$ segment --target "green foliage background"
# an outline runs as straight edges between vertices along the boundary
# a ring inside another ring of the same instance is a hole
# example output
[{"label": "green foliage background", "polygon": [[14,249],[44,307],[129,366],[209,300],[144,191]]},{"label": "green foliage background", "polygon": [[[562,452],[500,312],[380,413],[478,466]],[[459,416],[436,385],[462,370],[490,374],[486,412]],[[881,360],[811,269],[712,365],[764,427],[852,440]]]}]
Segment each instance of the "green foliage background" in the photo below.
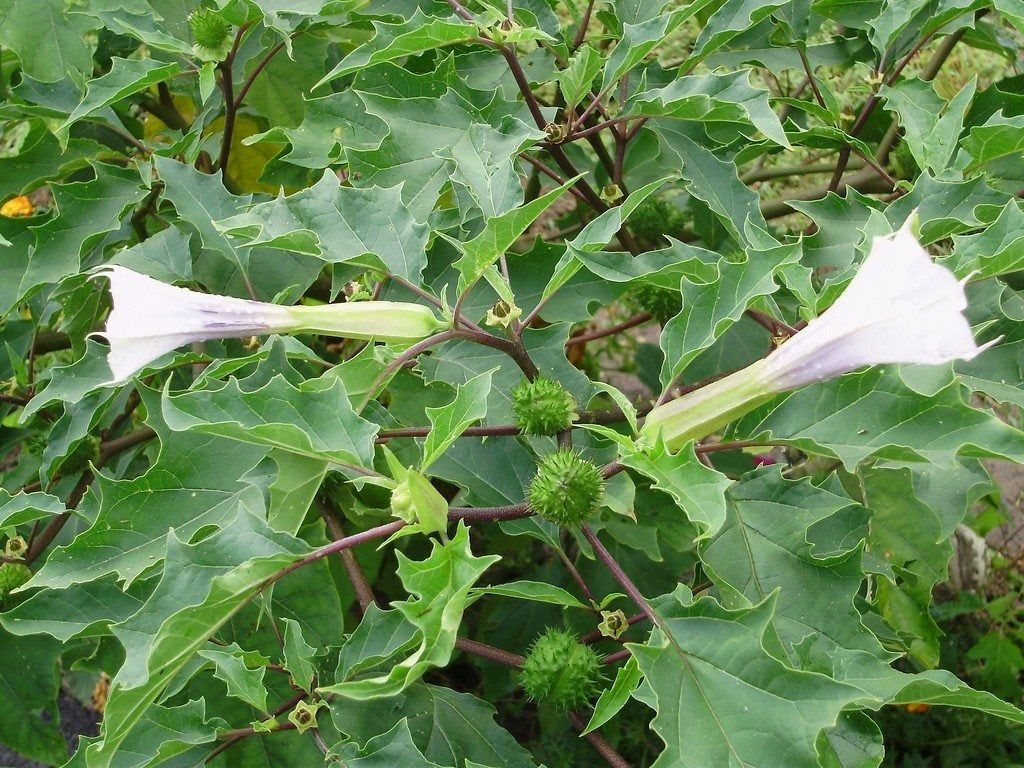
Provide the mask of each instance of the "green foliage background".
[{"label": "green foliage background", "polygon": [[[1023,404],[1024,82],[1019,75],[1024,6],[1017,0],[623,0],[619,2],[368,0],[227,0],[200,13],[192,0],[0,0],[0,310],[3,314],[0,533],[29,545],[24,558],[8,547],[5,569],[28,564],[32,580],[0,602],[0,743],[43,764],[106,767],[312,765],[518,768],[565,765],[859,768],[937,759],[927,745],[953,732],[942,766],[1021,763],[1019,577],[1003,576],[999,594],[933,606],[958,527],[994,489],[982,459],[1024,460],[1016,409]],[[833,302],[877,236],[894,231],[916,210],[924,245],[968,284],[969,317],[979,341],[1001,340],[973,362],[936,367],[887,365],[782,395],[701,444],[674,455],[634,444],[636,420],[665,389],[694,386],[749,363]],[[312,336],[208,342],[163,358],[127,385],[111,386],[100,331],[110,302],[91,269],[114,263],[193,289],[284,303],[385,298],[456,309],[460,327],[415,350]],[[567,627],[606,658],[599,698],[569,713],[525,697],[515,668],[547,627]],[[532,515],[525,498],[537,461],[568,442],[608,476],[602,509],[588,527],[562,530]],[[578,422],[556,438],[517,434],[511,390],[539,372],[574,395]],[[404,466],[423,472],[448,508],[449,524],[401,528],[388,498]],[[67,754],[55,701],[62,687],[103,707],[102,730]],[[633,620],[620,639],[603,636],[604,611]],[[196,45],[200,23],[228,29],[219,45]]]}]

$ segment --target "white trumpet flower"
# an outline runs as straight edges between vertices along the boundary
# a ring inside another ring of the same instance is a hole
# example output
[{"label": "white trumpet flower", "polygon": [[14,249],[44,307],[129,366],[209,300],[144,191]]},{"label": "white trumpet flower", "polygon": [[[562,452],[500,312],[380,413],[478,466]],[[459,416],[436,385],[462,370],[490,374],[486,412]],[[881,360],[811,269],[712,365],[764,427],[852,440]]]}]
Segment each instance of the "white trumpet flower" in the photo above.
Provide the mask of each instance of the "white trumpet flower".
[{"label": "white trumpet flower", "polygon": [[162,355],[191,342],[277,333],[316,332],[354,339],[406,342],[417,341],[446,326],[427,308],[416,304],[382,301],[372,301],[312,306],[286,306],[201,293],[169,285],[121,266],[106,266],[94,274],[109,279],[113,305],[104,331],[99,334],[109,342],[108,363],[114,375],[113,383],[125,381]]},{"label": "white trumpet flower", "polygon": [[977,346],[962,310],[968,306],[963,286],[947,268],[934,263],[909,230],[909,223],[893,235],[874,238],[871,251],[844,292],[824,314],[810,322],[806,327],[762,360],[711,384],[655,409],[648,415],[643,429],[646,435],[660,434],[670,448],[707,436],[780,392],[833,378],[864,366],[891,363],[940,364],[960,359],[969,360],[995,342]]}]

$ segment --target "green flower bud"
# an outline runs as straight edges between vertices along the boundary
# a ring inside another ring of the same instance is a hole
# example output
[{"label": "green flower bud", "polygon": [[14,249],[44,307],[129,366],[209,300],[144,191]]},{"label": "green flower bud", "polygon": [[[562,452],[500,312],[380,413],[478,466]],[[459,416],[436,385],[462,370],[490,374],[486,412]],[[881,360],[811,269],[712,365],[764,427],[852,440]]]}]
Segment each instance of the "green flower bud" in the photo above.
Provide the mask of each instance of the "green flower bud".
[{"label": "green flower bud", "polygon": [[580,643],[576,637],[568,631],[549,628],[532,646],[524,662],[520,676],[521,685],[531,699],[548,704],[559,710],[573,709],[588,704],[596,695],[603,679],[599,657],[591,647]]},{"label": "green flower bud", "polygon": [[511,396],[516,423],[527,435],[552,435],[569,428],[576,417],[574,400],[571,394],[557,381],[543,377],[539,377],[533,381],[524,380],[512,390]]},{"label": "green flower bud", "polygon": [[604,481],[600,471],[595,465],[570,450],[560,450],[543,458],[529,488],[529,502],[533,510],[546,519],[563,527],[575,527],[587,521],[598,510],[603,493]]},{"label": "green flower bud", "polygon": [[391,498],[391,510],[395,516],[411,524],[418,524],[424,533],[443,532],[447,526],[448,503],[421,472],[409,469],[404,478],[393,490]]},{"label": "green flower bud", "polygon": [[231,42],[231,25],[221,17],[217,11],[207,8],[199,8],[189,15],[188,19],[194,42],[193,51],[203,61],[220,61],[224,59],[230,50]]},{"label": "green flower bud", "polygon": [[3,563],[0,567],[0,597],[5,596],[29,581],[32,575],[31,571],[26,565],[18,563]]}]

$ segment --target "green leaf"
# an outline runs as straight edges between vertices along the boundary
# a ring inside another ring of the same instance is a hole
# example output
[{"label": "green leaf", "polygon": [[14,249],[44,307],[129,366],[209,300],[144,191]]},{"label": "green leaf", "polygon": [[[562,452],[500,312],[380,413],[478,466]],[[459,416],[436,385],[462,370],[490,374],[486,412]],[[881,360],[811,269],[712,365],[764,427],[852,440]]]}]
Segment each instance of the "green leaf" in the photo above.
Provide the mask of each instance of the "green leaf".
[{"label": "green leaf", "polygon": [[225,648],[205,649],[198,652],[199,656],[214,663],[214,677],[225,683],[228,695],[236,698],[252,706],[259,712],[264,713],[268,711],[266,706],[267,690],[263,681],[266,669],[263,664],[251,669],[247,664],[246,652],[235,644]]},{"label": "green leaf", "polygon": [[937,3],[926,0],[913,0],[909,2],[883,3],[879,15],[867,22],[870,29],[869,38],[881,57],[883,65],[888,66],[893,59],[901,53],[900,47],[909,48],[915,40],[925,39],[959,17],[965,17],[962,26],[970,25],[973,20],[969,13],[985,6],[983,0],[941,0]]},{"label": "green leaf", "polygon": [[[601,90],[605,92],[624,75],[639,63],[661,43],[667,34],[681,23],[696,10],[692,6],[682,12],[660,14],[637,24],[624,23],[622,36],[606,63]],[[704,0],[700,0],[694,5],[703,6],[709,4]]]},{"label": "green leaf", "polygon": [[982,125],[972,127],[968,136],[964,142],[964,150],[973,158],[965,171],[969,172],[996,161],[1009,158],[1019,158],[1024,150],[1024,116],[1004,117],[1001,111],[990,117],[988,121]]},{"label": "green leaf", "polygon": [[972,275],[972,279],[981,279],[1019,271],[1024,265],[1024,212],[1016,201],[1011,201],[1003,209],[998,218],[982,231],[970,235],[954,236],[954,250],[946,265],[962,278]]},{"label": "green leaf", "polygon": [[406,719],[415,745],[428,759],[441,766],[458,766],[472,762],[497,768],[531,768],[534,764],[528,752],[513,739],[511,735],[494,722],[494,708],[469,694],[434,685],[415,683],[405,690],[401,696],[362,702],[357,708],[340,699],[332,703],[331,713],[334,725],[360,743]]},{"label": "green leaf", "polygon": [[137,614],[112,628],[125,650],[125,661],[111,683],[100,740],[87,747],[88,765],[107,768],[148,708],[216,631],[233,617],[264,586],[267,579],[308,552],[308,545],[273,530],[243,506],[228,526],[194,545],[179,540],[173,530],[167,534],[166,568],[158,586]]},{"label": "green leaf", "polygon": [[968,83],[948,102],[938,95],[930,82],[919,80],[902,80],[892,87],[884,87],[880,92],[889,107],[898,113],[906,134],[906,140],[919,167],[928,169],[936,176],[948,168],[958,147],[958,141],[966,115],[976,92],[976,79]]},{"label": "green leaf", "polygon": [[249,145],[264,142],[287,143],[292,147],[279,158],[296,166],[319,170],[340,160],[344,147],[371,149],[377,147],[388,132],[387,127],[379,118],[363,114],[360,123],[355,116],[362,112],[362,104],[354,92],[347,90],[318,98],[304,98],[303,120],[297,127],[286,126],[274,126],[264,133],[251,136],[244,140],[242,144]]},{"label": "green leaf", "polygon": [[401,188],[354,188],[342,186],[336,174],[327,170],[316,184],[293,195],[257,204],[244,214],[219,223],[223,231],[247,232],[248,246],[267,245],[314,254],[331,264],[349,263],[369,254],[377,256],[389,271],[418,285],[425,265],[429,228],[416,222],[401,200]]},{"label": "green leaf", "polygon": [[602,691],[596,703],[590,720],[581,735],[592,732],[611,720],[625,705],[637,689],[643,679],[643,675],[635,659],[631,656],[622,667],[618,670],[611,686]]},{"label": "green leaf", "polygon": [[966,652],[966,659],[979,662],[983,665],[978,674],[978,679],[985,688],[1002,697],[1012,701],[1019,698],[1021,689],[1020,674],[1024,667],[1024,655],[1017,640],[1000,633],[990,632],[985,635]]},{"label": "green leaf", "polygon": [[[540,298],[546,300],[568,283],[581,267],[585,266],[596,274],[606,276],[591,266],[591,259],[605,258],[614,264],[613,268],[620,271],[631,270],[638,274],[643,274],[640,270],[648,266],[654,257],[643,253],[632,259],[625,260],[619,255],[597,253],[591,258],[587,254],[597,251],[608,243],[619,231],[635,210],[670,179],[666,177],[633,191],[619,205],[609,208],[587,224],[567,245],[566,254],[560,259]],[[625,280],[633,279],[627,276]]]},{"label": "green leaf", "polygon": [[460,293],[475,284],[489,267],[497,261],[500,255],[507,251],[538,217],[576,182],[577,178],[574,178],[521,206],[487,220],[483,230],[472,239],[459,245],[462,255],[453,265],[460,271],[459,287]]},{"label": "green leaf", "polygon": [[778,116],[769,103],[767,90],[753,86],[750,81],[750,71],[744,70],[725,74],[708,74],[678,78],[665,86],[644,91],[632,96],[626,107],[628,114],[640,116],[663,117],[699,122],[712,136],[717,129],[738,127],[742,130],[751,125],[780,146],[786,147],[790,145]]},{"label": "green leaf", "polygon": [[[656,127],[669,149],[677,155],[682,166],[681,174],[691,195],[704,202],[720,218],[731,234],[740,243],[764,249],[775,244],[765,232],[768,228],[761,213],[758,194],[739,181],[734,164],[721,159],[683,133],[676,124],[660,121]],[[748,231],[748,221],[755,229],[753,236]]]},{"label": "green leaf", "polygon": [[419,469],[424,472],[448,449],[467,427],[486,416],[487,410],[487,398],[492,386],[493,369],[476,376],[456,388],[455,396],[450,403],[439,407],[429,407],[425,409],[431,425],[431,429],[427,436],[423,446],[423,457]]},{"label": "green leaf", "polygon": [[35,235],[35,246],[6,254],[0,268],[0,313],[6,312],[15,303],[35,293],[44,285],[54,283],[79,271],[82,257],[108,233],[121,228],[121,218],[127,209],[144,197],[137,171],[107,164],[94,163],[96,178],[90,181],[51,185],[59,215],[31,230]]},{"label": "green leaf", "polygon": [[111,578],[89,583],[74,585],[66,589],[49,589],[39,590],[26,600],[0,616],[0,623],[9,632],[16,635],[48,634],[63,643],[75,637],[106,634],[109,625],[128,618],[142,606],[142,600],[121,590]]},{"label": "green leaf", "polygon": [[939,637],[941,633],[929,611],[934,585],[947,577],[947,566],[953,550],[934,512],[915,495],[910,469],[873,469],[862,472],[865,502],[872,511],[870,547],[895,568],[894,580],[879,579],[877,600],[881,613],[906,643],[911,655],[926,667],[936,667],[939,660]]},{"label": "green leaf", "polygon": [[557,605],[568,608],[591,609],[591,606],[584,603],[562,588],[543,582],[524,580],[511,582],[472,589],[471,595],[495,595]]},{"label": "green leaf", "polygon": [[691,521],[701,526],[704,536],[714,536],[726,520],[726,491],[732,483],[726,476],[702,463],[695,454],[693,445],[689,444],[674,455],[668,452],[663,442],[659,441],[643,451],[625,451],[619,460],[625,465],[645,475],[654,481],[653,486],[671,496]]},{"label": "green leaf", "polygon": [[340,378],[326,382],[312,380],[294,387],[281,375],[276,375],[258,389],[244,389],[238,379],[231,378],[216,390],[199,390],[173,395],[165,391],[161,401],[163,419],[171,429],[209,434],[278,449],[305,457],[368,466],[372,463],[374,440],[378,427],[356,416]]},{"label": "green leaf", "polygon": [[[311,31],[291,39],[289,56],[274,56],[254,80],[245,100],[247,106],[256,110],[273,126],[292,127],[300,125],[305,117],[305,95],[324,71],[328,44],[326,37]],[[253,57],[246,65],[246,74],[250,78],[262,57]]]},{"label": "green leaf", "polygon": [[973,392],[982,392],[1001,402],[1024,405],[1024,394],[1019,383],[1024,380],[1024,328],[1019,321],[1001,320],[988,327],[981,341],[999,339],[996,345],[971,361],[958,361],[953,367],[959,381]]},{"label": "green leaf", "polygon": [[429,668],[446,665],[454,649],[456,635],[474,583],[490,565],[499,560],[498,556],[475,556],[470,552],[468,527],[460,523],[456,533],[448,543],[432,542],[432,553],[423,561],[413,561],[398,552],[398,574],[406,590],[414,597],[392,604],[416,628],[420,644],[410,655],[383,674],[368,678],[341,681],[317,689],[322,693],[330,693],[357,700],[380,698],[397,694],[419,679]]},{"label": "green leaf", "polygon": [[[167,707],[155,704],[146,710],[138,725],[127,738],[116,762],[118,768],[153,768],[195,749],[194,758],[199,759],[205,752],[194,748],[213,743],[216,739],[218,730],[228,730],[228,723],[218,717],[206,718],[206,703],[202,698],[177,706]],[[85,744],[95,739],[83,738],[78,749],[85,751]]]},{"label": "green leaf", "polygon": [[0,632],[3,652],[0,656],[0,741],[28,758],[52,765],[63,764],[67,759],[67,751],[60,727],[57,697],[60,687],[59,657],[63,646],[52,638],[40,636],[17,637]]},{"label": "green leaf", "polygon": [[834,660],[835,669],[841,669],[843,656],[855,654],[890,660],[875,636],[864,627],[854,603],[862,582],[861,561],[862,540],[867,536],[868,512],[842,492],[838,483],[825,483],[832,488],[813,486],[808,480],[792,481],[785,479],[778,467],[749,474],[729,489],[726,521],[717,535],[701,547],[701,559],[721,592],[724,605],[738,608],[759,604],[778,590],[770,626],[780,640],[791,666],[800,666],[797,648],[806,638],[815,638],[818,653]]},{"label": "green leaf", "polygon": [[64,513],[66,509],[63,503],[57,497],[41,492],[26,493],[20,492],[12,496],[9,492],[0,488],[0,527],[10,527],[32,523],[38,520]]},{"label": "green leaf", "polygon": [[838,725],[823,732],[818,739],[818,749],[821,768],[877,768],[881,765],[885,752],[882,735],[878,726],[872,718],[863,712],[847,711],[842,714]]},{"label": "green leaf", "polygon": [[63,0],[1,0],[0,5],[0,47],[14,50],[20,57],[25,74],[35,79],[47,83],[60,81],[71,73],[82,75],[90,73],[92,69],[91,51],[84,38],[94,24],[87,15],[68,12]]},{"label": "green leaf", "polygon": [[439,148],[455,146],[474,122],[485,122],[470,111],[469,105],[452,91],[448,91],[440,98],[414,97],[390,97],[361,92],[357,94],[364,105],[358,114],[368,113],[386,125],[389,134],[376,147],[368,148],[345,146],[351,172],[357,175],[359,186],[393,187],[402,184],[402,198],[410,214],[418,221],[426,221],[449,177],[450,161],[437,154]]},{"label": "green leaf", "polygon": [[100,144],[92,140],[76,138],[69,141],[63,152],[56,138],[42,119],[34,119],[29,122],[29,131],[23,140],[17,153],[11,156],[0,157],[0,176],[3,180],[0,190],[0,197],[10,194],[20,194],[30,191],[43,182],[64,177],[77,170],[88,167],[88,162],[101,148]]},{"label": "green leaf", "polygon": [[818,768],[815,745],[819,732],[837,722],[841,711],[861,694],[856,688],[833,681],[824,675],[790,669],[764,649],[764,636],[775,608],[772,596],[753,608],[729,612],[707,597],[689,604],[685,588],[658,601],[655,608],[662,616],[670,636],[656,633],[648,645],[627,644],[647,680],[638,697],[658,712],[650,725],[666,745],[653,766],[659,768],[670,766],[756,765],[760,768]]},{"label": "green leaf", "polygon": [[479,31],[475,25],[466,22],[454,15],[446,19],[426,15],[418,7],[412,17],[397,23],[372,22],[376,33],[371,40],[351,52],[313,87],[317,88],[347,74],[385,62],[443,47],[472,41],[478,37]]},{"label": "green leaf", "polygon": [[136,478],[120,480],[99,476],[94,507],[91,511],[92,524],[67,544],[51,551],[33,581],[33,585],[61,588],[94,580],[113,572],[128,583],[162,562],[168,528],[174,528],[180,536],[188,537],[210,526],[219,526],[233,518],[240,503],[257,507],[261,502],[259,491],[238,480],[260,462],[267,450],[260,446],[247,446],[213,436],[173,433],[159,419],[159,399],[151,390],[143,390],[143,400],[150,415],[149,425],[157,431],[161,446],[159,457],[147,472]]},{"label": "green leaf", "polygon": [[356,744],[349,743],[342,746],[339,760],[352,768],[387,768],[398,765],[414,768],[442,768],[426,758],[413,741],[409,723],[405,720],[397,722],[388,732],[373,736],[361,750]]},{"label": "green leaf", "polygon": [[214,222],[229,218],[251,204],[251,196],[236,196],[227,191],[218,176],[203,174],[190,165],[156,155],[153,159],[155,170],[164,184],[163,196],[172,202],[180,218],[198,233],[205,248],[218,254],[245,272],[244,263],[231,241],[217,230]]},{"label": "green leaf", "polygon": [[110,71],[100,77],[90,80],[87,84],[83,98],[63,123],[54,130],[62,142],[66,142],[68,129],[75,123],[135,93],[145,90],[158,83],[173,77],[180,70],[176,63],[163,64],[151,59],[128,59],[112,57]]},{"label": "green leaf", "polygon": [[771,435],[773,439],[813,452],[838,458],[850,469],[869,456],[912,461],[925,459],[937,464],[949,464],[955,455],[1004,458],[1019,462],[1024,455],[1024,435],[989,413],[971,408],[964,400],[957,384],[951,385],[930,396],[918,394],[905,386],[894,369],[876,367],[859,374],[849,374],[832,381],[811,386],[779,399],[743,418],[732,431],[738,436]]},{"label": "green leaf", "polygon": [[[516,158],[530,144],[543,137],[542,132],[526,130],[520,121],[508,118],[497,129],[477,123],[472,123],[460,139],[450,147],[437,149],[436,156],[452,161],[452,171],[450,176],[456,190],[466,189],[472,201],[472,207],[478,208],[486,220],[507,212],[522,203],[523,189],[516,167]],[[460,210],[470,207],[460,203]]]},{"label": "green leaf", "polygon": [[347,638],[340,651],[335,678],[339,681],[349,679],[360,673],[379,667],[399,653],[413,648],[419,642],[419,631],[399,610],[383,610],[374,602],[366,610],[358,626]]},{"label": "green leaf", "polygon": [[[503,351],[461,340],[440,345],[428,359],[420,358],[420,366],[428,380],[444,382],[453,385],[467,382],[475,376],[498,367],[492,378],[492,386],[488,401],[486,424],[491,425],[509,424],[515,419],[509,392],[523,379],[522,371]],[[567,322],[540,329],[523,331],[522,338],[527,350],[543,375],[561,382],[578,402],[588,401],[591,395],[589,379],[567,361],[564,350],[570,327]],[[456,450],[464,444],[472,445],[473,441],[464,438],[455,444]],[[436,462],[432,474],[436,474],[439,466]]]},{"label": "green leaf", "polygon": [[915,210],[921,223],[919,239],[925,245],[949,236],[978,228],[996,218],[998,211],[1005,206],[1010,197],[991,188],[981,176],[964,182],[951,182],[935,179],[926,173],[922,173],[915,182],[913,190],[888,206],[884,213],[893,230],[901,226]]},{"label": "green leaf", "polygon": [[584,43],[571,56],[566,67],[558,73],[558,83],[567,107],[572,108],[578,105],[590,91],[594,79],[602,69],[602,59],[599,53],[589,44]]},{"label": "green leaf", "polygon": [[124,266],[164,282],[187,282],[192,280],[192,265],[190,255],[190,236],[176,227],[169,227],[144,241],[116,253],[109,263]]},{"label": "green leaf", "polygon": [[317,649],[307,644],[303,636],[301,625],[293,619],[283,617],[282,621],[285,625],[283,652],[285,661],[284,665],[297,685],[305,691],[312,691],[312,684],[316,670],[312,660],[317,653]]},{"label": "green leaf", "polygon": [[665,354],[661,374],[662,383],[667,387],[704,350],[711,346],[731,325],[738,321],[747,308],[756,298],[773,293],[778,287],[774,278],[779,269],[800,259],[800,244],[779,246],[771,249],[751,252],[743,261],[737,262],[721,259],[717,280],[701,283],[682,281],[683,310],[665,325],[659,342]]},{"label": "green leaf", "polygon": [[773,0],[767,3],[756,0],[725,0],[715,10],[702,29],[693,46],[693,51],[681,67],[686,72],[692,71],[700,61],[724,46],[734,38],[770,15],[778,8],[786,4],[784,0]]}]

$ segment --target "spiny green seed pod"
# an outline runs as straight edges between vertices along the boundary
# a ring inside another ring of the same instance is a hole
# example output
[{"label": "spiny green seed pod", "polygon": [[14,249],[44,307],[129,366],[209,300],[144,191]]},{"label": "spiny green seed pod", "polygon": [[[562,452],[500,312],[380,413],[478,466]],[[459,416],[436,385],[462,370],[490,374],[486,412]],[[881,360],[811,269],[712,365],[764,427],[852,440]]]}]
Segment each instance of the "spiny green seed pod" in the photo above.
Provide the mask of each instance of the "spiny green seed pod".
[{"label": "spiny green seed pod", "polygon": [[544,457],[540,462],[537,473],[531,482],[529,490],[529,502],[533,510],[546,519],[563,527],[575,527],[587,521],[598,510],[603,493],[604,483],[600,470],[592,463],[570,450],[561,450]]},{"label": "spiny green seed pod", "polygon": [[5,596],[13,590],[28,582],[32,575],[31,571],[26,565],[17,563],[5,563],[0,566],[0,596]]},{"label": "spiny green seed pod", "polygon": [[226,41],[230,33],[230,24],[226,21],[214,10],[207,8],[199,8],[190,14],[188,19],[195,45],[207,49],[217,49]]},{"label": "spiny green seed pod", "polygon": [[679,236],[683,227],[685,218],[681,211],[670,202],[661,198],[651,197],[640,204],[630,217],[628,221],[628,226],[631,232],[652,244],[665,244],[664,235]]},{"label": "spiny green seed pod", "polygon": [[599,657],[590,646],[580,643],[574,635],[568,631],[549,628],[532,646],[524,662],[520,676],[521,685],[531,699],[548,704],[559,710],[569,710],[588,704],[597,693],[603,680]]},{"label": "spiny green seed pod", "polygon": [[60,462],[59,467],[62,474],[67,474],[84,471],[90,463],[98,460],[101,442],[98,436],[88,436],[79,443],[71,453]]},{"label": "spiny green seed pod", "polygon": [[575,402],[571,394],[557,381],[543,377],[539,377],[532,381],[524,380],[512,390],[511,396],[516,423],[527,435],[552,435],[570,427],[575,417]]},{"label": "spiny green seed pod", "polygon": [[920,169],[914,156],[906,142],[902,142],[897,145],[895,150],[890,157],[893,169],[897,178],[904,179],[912,181],[920,175]]},{"label": "spiny green seed pod", "polygon": [[663,325],[682,310],[682,297],[679,291],[647,283],[641,283],[631,290],[628,297],[635,305],[651,314],[657,321]]}]

